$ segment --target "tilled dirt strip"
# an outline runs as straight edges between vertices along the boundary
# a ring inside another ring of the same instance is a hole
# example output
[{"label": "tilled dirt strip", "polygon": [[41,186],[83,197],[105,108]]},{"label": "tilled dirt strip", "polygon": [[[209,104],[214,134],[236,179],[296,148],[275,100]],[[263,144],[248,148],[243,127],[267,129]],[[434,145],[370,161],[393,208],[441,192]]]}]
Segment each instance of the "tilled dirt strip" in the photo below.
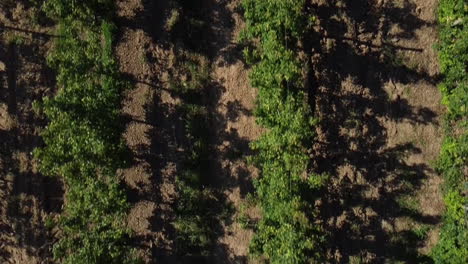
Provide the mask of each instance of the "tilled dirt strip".
[{"label": "tilled dirt strip", "polygon": [[[241,1],[214,1],[210,15],[215,37],[212,43],[214,48],[213,61],[213,80],[219,86],[217,90],[218,96],[215,106],[215,121],[214,125],[216,135],[213,143],[216,150],[214,158],[218,164],[213,173],[218,176],[219,188],[223,190],[228,202],[233,204],[238,212],[234,215],[234,219],[239,216],[239,209],[245,202],[246,195],[253,192],[252,179],[258,176],[258,171],[253,167],[248,165],[245,159],[250,154],[249,143],[258,138],[263,131],[255,122],[255,118],[252,113],[255,105],[257,90],[249,85],[248,70],[242,60],[242,50],[237,43],[238,36],[244,25],[241,14],[237,12]],[[234,263],[247,263],[248,247],[253,234],[252,230],[244,229],[235,221],[224,226],[224,235],[219,238],[218,254],[225,254],[224,260]],[[246,212],[252,219],[259,218],[258,207]]]},{"label": "tilled dirt strip", "polygon": [[332,174],[332,180],[323,205],[323,217],[332,236],[330,256],[335,263],[385,263],[389,261],[422,262],[428,257],[424,256],[437,241],[437,228],[443,208],[439,187],[441,180],[431,165],[438,155],[441,141],[440,115],[444,111],[440,104],[440,95],[437,88],[438,68],[437,56],[432,44],[437,43],[436,14],[437,1],[402,0],[394,1],[314,1],[312,5],[319,18],[316,28],[321,44],[312,54],[313,66],[315,71],[317,116],[321,119],[316,147],[317,169]]},{"label": "tilled dirt strip", "polygon": [[157,40],[152,29],[157,26],[152,21],[163,21],[164,10],[156,10],[156,6],[146,5],[147,1],[130,1],[118,1],[119,26],[121,35],[116,47],[116,53],[122,71],[130,81],[131,87],[124,100],[122,112],[128,119],[127,126],[124,137],[133,157],[133,163],[126,169],[121,172],[130,189],[130,200],[133,204],[128,219],[128,225],[137,234],[135,243],[139,248],[142,256],[146,263],[156,263],[161,259],[171,254],[173,239],[170,225],[174,217],[171,206],[174,198],[175,155],[173,123],[169,120],[170,110],[176,102],[161,90],[159,81],[165,62],[169,57],[167,51],[161,47],[161,42]]},{"label": "tilled dirt strip", "polygon": [[62,184],[55,179],[45,178],[37,172],[36,164],[32,156],[33,149],[41,144],[39,132],[44,123],[32,110],[32,103],[51,93],[54,86],[54,77],[46,65],[45,60],[46,55],[52,35],[47,33],[52,29],[31,19],[37,14],[37,10],[25,4],[21,0],[0,6],[0,156],[0,262],[26,264],[51,263],[52,231],[46,227],[46,217],[55,217],[60,211],[63,198]]},{"label": "tilled dirt strip", "polygon": [[[129,225],[135,232],[140,251],[146,263],[161,263],[175,261],[174,250],[174,231],[172,225],[175,217],[172,205],[176,196],[174,183],[183,150],[179,141],[183,140],[182,129],[183,123],[175,108],[181,101],[167,92],[169,78],[175,58],[174,45],[169,38],[166,25],[171,13],[170,3],[165,1],[154,3],[137,0],[123,0],[118,2],[119,10],[119,24],[121,35],[116,48],[117,55],[122,71],[132,83],[132,89],[127,93],[122,112],[128,119],[127,127],[124,137],[133,155],[133,164],[122,172],[125,179],[130,188],[130,197],[133,207],[128,218]],[[255,98],[255,90],[248,85],[247,70],[240,60],[241,54],[235,43],[238,32],[242,25],[239,14],[234,13],[239,1],[206,1],[205,8],[210,27],[209,39],[202,40],[210,46],[211,53],[206,55],[212,63],[212,86],[207,95],[211,100],[207,108],[210,112],[212,126],[206,128],[209,133],[215,135],[211,142],[214,153],[209,157],[211,161],[210,177],[231,203],[238,207],[247,193],[251,191],[251,178],[256,170],[246,165],[244,157],[249,152],[248,143],[259,135],[261,130],[257,127],[251,114]],[[220,261],[237,263],[246,261],[248,245],[252,234],[250,230],[242,229],[232,215],[232,220],[225,227],[212,254]]]}]

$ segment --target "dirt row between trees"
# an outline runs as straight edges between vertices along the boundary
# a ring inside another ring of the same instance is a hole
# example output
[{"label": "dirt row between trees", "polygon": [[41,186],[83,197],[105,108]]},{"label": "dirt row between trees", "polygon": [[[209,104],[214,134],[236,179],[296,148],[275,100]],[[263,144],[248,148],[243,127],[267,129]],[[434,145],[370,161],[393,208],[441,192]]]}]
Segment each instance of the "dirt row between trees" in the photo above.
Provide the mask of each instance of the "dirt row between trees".
[{"label": "dirt row between trees", "polygon": [[23,1],[17,1],[0,4],[0,163],[0,263],[25,263],[29,264],[50,263],[52,236],[55,232],[46,227],[47,217],[55,217],[61,209],[63,191],[60,183],[55,179],[45,178],[37,172],[32,156],[33,149],[41,144],[39,132],[45,123],[35,115],[32,109],[32,103],[53,92],[54,82],[54,77],[46,65],[45,58],[52,36],[48,34],[49,29],[38,17],[37,9]]},{"label": "dirt row between trees", "polygon": [[314,28],[321,45],[311,51],[314,74],[311,78],[314,86],[316,112],[321,121],[318,131],[318,141],[315,148],[317,170],[330,173],[332,180],[322,205],[324,221],[331,236],[329,254],[336,263],[385,263],[392,261],[419,263],[435,244],[438,238],[438,226],[443,208],[440,189],[441,179],[433,170],[432,163],[437,158],[441,143],[441,115],[444,109],[440,104],[441,96],[436,86],[439,76],[437,54],[433,47],[437,43],[436,16],[437,1],[404,0],[348,1],[328,1],[312,0],[311,5],[318,15],[318,25]]},{"label": "dirt row between trees", "polygon": [[[174,207],[177,197],[175,189],[175,179],[180,170],[184,149],[184,124],[177,108],[182,102],[170,91],[170,79],[179,77],[175,68],[179,44],[175,42],[169,31],[171,15],[175,12],[170,1],[159,1],[155,3],[137,0],[124,0],[118,2],[121,34],[116,50],[122,72],[127,75],[132,87],[128,92],[123,107],[123,112],[128,118],[127,129],[124,136],[132,152],[134,164],[122,172],[129,186],[133,205],[128,221],[129,225],[136,233],[136,242],[141,248],[141,253],[146,263],[172,263],[181,259],[175,254]],[[239,1],[199,1],[203,4],[206,20],[211,27],[207,32],[208,39],[196,40],[204,43],[210,51],[199,54],[207,58],[211,72],[211,80],[207,96],[210,100],[207,108],[210,112],[210,127],[205,128],[211,136],[210,147],[212,152],[207,173],[227,202],[239,207],[246,194],[251,190],[251,178],[255,173],[254,169],[246,165],[244,157],[249,152],[248,143],[259,135],[260,130],[255,124],[251,113],[255,98],[255,90],[249,86],[247,77],[248,71],[240,60],[240,50],[236,50],[236,38],[242,23],[238,14],[234,12]],[[224,223],[210,261],[226,263],[233,261],[245,261],[249,242],[252,235],[250,231],[242,229],[235,220],[237,216],[231,215],[230,220]],[[189,34],[179,32],[174,34]]]}]

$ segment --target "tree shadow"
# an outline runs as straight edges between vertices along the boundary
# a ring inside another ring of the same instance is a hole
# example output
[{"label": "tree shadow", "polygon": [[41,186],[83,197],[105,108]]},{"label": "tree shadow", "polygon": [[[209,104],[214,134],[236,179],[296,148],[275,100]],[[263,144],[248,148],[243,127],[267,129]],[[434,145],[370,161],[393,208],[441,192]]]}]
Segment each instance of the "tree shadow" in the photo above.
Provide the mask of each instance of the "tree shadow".
[{"label": "tree shadow", "polygon": [[[314,167],[318,172],[333,175],[328,190],[324,193],[321,214],[330,238],[328,254],[332,263],[347,263],[358,260],[364,263],[387,263],[391,261],[430,262],[429,258],[417,252],[425,243],[425,234],[417,232],[416,227],[432,226],[438,223],[440,218],[422,214],[419,210],[413,194],[421,188],[423,181],[432,170],[425,164],[407,162],[407,157],[422,152],[410,141],[389,145],[389,138],[393,136],[387,129],[387,123],[437,124],[437,114],[428,108],[412,106],[407,100],[398,96],[394,99],[388,97],[386,86],[393,83],[412,84],[421,81],[436,83],[437,77],[409,68],[396,60],[397,51],[422,52],[418,47],[404,47],[392,43],[393,38],[414,39],[416,29],[434,25],[420,19],[415,13],[417,8],[412,2],[404,0],[398,5],[381,1],[382,5],[365,1],[329,1],[323,4],[310,4],[310,10],[317,15],[319,26],[304,39],[311,60],[312,70],[309,75],[310,87],[309,94],[314,95],[311,104],[320,120],[316,145],[314,151]],[[392,32],[394,28],[399,28],[397,35]]]},{"label": "tree shadow", "polygon": [[43,39],[47,40],[51,38],[59,38],[64,37],[59,35],[46,33],[35,31],[23,28],[17,27],[12,26],[0,25],[0,30],[8,30],[18,32],[31,34],[32,36],[33,37],[37,39]]},{"label": "tree shadow", "polygon": [[[47,86],[51,84],[53,74],[46,65],[44,52],[40,47],[45,43],[45,39],[33,39],[23,43],[1,43],[0,59],[5,62],[5,78],[1,79],[0,103],[4,103],[8,107],[0,114],[11,119],[5,130],[0,130],[0,181],[2,186],[0,196],[4,196],[0,209],[2,217],[2,227],[0,231],[4,244],[16,250],[24,250],[29,257],[37,258],[48,262],[51,257],[50,244],[53,236],[45,226],[45,215],[56,214],[60,212],[63,204],[63,193],[62,182],[55,178],[47,178],[36,171],[32,153],[35,148],[41,146],[42,140],[39,134],[39,128],[44,126],[45,120],[32,111],[32,102],[39,100],[45,95],[49,94]],[[0,254],[7,259],[11,257],[5,247]]]},{"label": "tree shadow", "polygon": [[[153,100],[145,106],[146,114],[145,120],[130,120],[150,125],[151,129],[147,133],[151,147],[141,146],[137,153],[143,153],[133,158],[145,160],[150,166],[152,190],[161,190],[164,179],[169,182],[175,183],[189,171],[194,171],[201,175],[201,187],[195,190],[210,193],[207,197],[198,201],[200,213],[208,216],[205,226],[209,226],[213,233],[210,239],[214,242],[207,255],[205,249],[185,247],[179,240],[174,224],[177,220],[178,205],[186,203],[179,197],[175,196],[172,203],[162,206],[155,212],[150,220],[152,233],[158,233],[167,238],[156,241],[155,246],[146,250],[152,251],[152,256],[165,263],[238,263],[228,258],[228,249],[221,245],[215,245],[223,233],[223,225],[232,222],[232,211],[225,194],[226,190],[240,186],[242,196],[252,189],[247,170],[239,168],[232,172],[222,164],[222,160],[241,160],[249,153],[248,140],[240,137],[236,129],[227,129],[228,121],[235,121],[242,115],[251,115],[237,100],[227,103],[226,107],[228,111],[226,116],[218,111],[221,96],[224,91],[223,85],[210,80],[197,89],[188,89],[182,85],[182,80],[188,83],[199,73],[190,72],[190,67],[198,71],[201,65],[196,62],[199,58],[206,58],[210,72],[215,59],[221,57],[220,63],[230,65],[242,60],[241,47],[230,41],[234,23],[231,12],[227,7],[230,1],[198,0],[196,1],[142,1],[143,6],[131,17],[119,17],[119,24],[132,30],[142,30],[156,45],[173,53],[176,58],[174,66],[160,65],[161,70],[167,71],[170,80],[166,83],[159,80],[150,83],[136,79],[132,76],[125,76],[130,83],[137,83],[151,86],[154,92]],[[159,204],[163,199],[162,192],[143,194],[135,190],[129,190],[132,196],[131,201],[149,200]],[[193,154],[201,150],[201,156],[195,163],[190,161]],[[202,150],[195,146],[201,139],[206,145]],[[227,142],[227,146],[221,149],[217,148],[223,142]],[[236,172],[239,182],[230,176]],[[135,240],[148,240],[155,239],[142,237]],[[168,97],[177,102],[166,103]],[[193,109],[199,109],[200,113],[192,114]],[[149,63],[158,63],[150,58]],[[195,65],[187,65],[195,61]],[[170,166],[170,173],[166,170]],[[191,123],[190,119],[197,120]]]}]

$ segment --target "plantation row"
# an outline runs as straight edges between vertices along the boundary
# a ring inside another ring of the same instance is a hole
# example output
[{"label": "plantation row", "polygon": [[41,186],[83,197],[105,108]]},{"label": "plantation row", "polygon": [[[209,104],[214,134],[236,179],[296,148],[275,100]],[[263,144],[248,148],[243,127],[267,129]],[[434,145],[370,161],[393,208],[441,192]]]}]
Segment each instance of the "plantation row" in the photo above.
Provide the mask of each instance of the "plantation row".
[{"label": "plantation row", "polygon": [[64,211],[56,224],[61,231],[59,240],[53,247],[54,258],[61,263],[79,264],[106,263],[134,263],[132,249],[128,246],[129,232],[123,225],[129,205],[126,200],[126,194],[120,186],[116,171],[125,165],[124,153],[125,148],[121,138],[122,129],[119,114],[121,95],[124,84],[121,80],[112,53],[112,38],[114,27],[111,21],[114,9],[114,0],[75,1],[61,0],[51,0],[44,3],[43,7],[48,16],[57,22],[58,37],[48,57],[48,63],[57,71],[57,83],[59,88],[54,98],[46,98],[34,107],[44,113],[49,122],[42,134],[45,146],[35,150],[35,157],[40,161],[40,171],[45,175],[62,177],[66,186],[66,194]]},{"label": "plantation row", "polygon": [[189,81],[184,83],[174,79],[171,86],[172,90],[177,93],[182,100],[182,104],[178,106],[178,110],[181,115],[186,137],[181,170],[177,173],[175,185],[178,197],[174,205],[176,217],[174,224],[176,236],[175,244],[177,256],[195,256],[204,258],[211,255],[216,238],[217,215],[219,211],[224,209],[223,201],[217,198],[215,191],[210,185],[209,171],[210,163],[210,150],[208,129],[210,117],[209,112],[206,106],[206,90],[209,80],[209,67],[203,61],[193,60],[183,55],[179,57],[182,62],[178,67],[179,71],[184,71]]},{"label": "plantation row", "polygon": [[175,254],[179,257],[190,257],[191,263],[213,263],[220,260],[211,259],[215,250],[216,242],[222,231],[221,223],[229,216],[231,208],[226,202],[221,190],[214,179],[213,169],[215,161],[212,154],[215,150],[213,146],[213,140],[215,133],[212,128],[216,112],[212,109],[213,103],[213,97],[210,92],[210,85],[212,85],[211,73],[212,69],[210,60],[204,55],[209,47],[205,36],[209,35],[211,25],[207,22],[206,9],[202,0],[185,1],[181,0],[171,2],[173,10],[177,10],[178,15],[177,19],[172,20],[172,26],[169,30],[170,38],[175,48],[175,64],[169,79],[169,90],[173,97],[177,97],[180,101],[175,110],[180,118],[184,132],[179,144],[184,150],[180,155],[180,160],[175,183],[177,198],[174,205],[175,219],[173,224],[175,232]]},{"label": "plantation row", "polygon": [[243,33],[243,40],[257,40],[256,49],[245,50],[246,60],[252,62],[251,85],[259,89],[255,114],[258,123],[268,130],[251,147],[259,153],[252,160],[261,170],[261,176],[255,183],[257,193],[263,216],[256,228],[256,233],[251,244],[251,253],[265,257],[272,263],[302,263],[319,262],[323,259],[324,251],[322,247],[324,236],[319,224],[314,223],[314,194],[323,184],[325,177],[309,173],[310,158],[307,152],[310,148],[314,137],[313,128],[315,122],[310,108],[307,103],[307,94],[303,86],[304,80],[302,69],[303,62],[298,58],[299,44],[307,25],[308,18],[302,13],[306,0],[268,0],[264,1],[244,0],[243,5],[245,13],[246,29]]},{"label": "plantation row", "polygon": [[440,85],[440,89],[443,95],[443,104],[447,105],[448,111],[446,117],[446,134],[437,165],[438,170],[445,176],[444,193],[444,199],[446,206],[446,210],[440,235],[440,239],[432,253],[435,263],[468,263],[468,228],[466,207],[468,203],[467,190],[468,192],[467,179],[468,135],[467,131],[468,125],[468,77],[467,73],[468,59],[468,8],[465,0],[441,0],[439,4],[440,45],[438,46],[441,68],[444,78]]}]

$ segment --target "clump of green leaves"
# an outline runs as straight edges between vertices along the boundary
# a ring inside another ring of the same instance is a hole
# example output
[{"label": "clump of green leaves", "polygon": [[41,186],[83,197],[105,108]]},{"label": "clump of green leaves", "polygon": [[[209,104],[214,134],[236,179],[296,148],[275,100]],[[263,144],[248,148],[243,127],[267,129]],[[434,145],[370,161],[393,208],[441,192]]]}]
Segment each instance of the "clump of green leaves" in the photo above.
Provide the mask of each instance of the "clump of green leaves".
[{"label": "clump of green leaves", "polygon": [[444,188],[444,199],[446,206],[439,242],[431,252],[435,263],[468,263],[468,228],[466,207],[468,203],[466,194],[468,190],[467,180],[468,135],[467,131],[468,79],[467,69],[468,59],[468,11],[466,1],[460,0],[441,0],[439,4],[438,17],[440,28],[440,43],[438,47],[441,69],[444,78],[439,87],[443,96],[442,103],[446,105],[448,110],[446,117],[447,130],[437,165],[437,170],[443,174],[445,179]]},{"label": "clump of green leaves", "polygon": [[82,21],[88,23],[90,22],[99,24],[100,21],[109,17],[113,13],[115,1],[111,0],[47,0],[49,1],[44,1],[43,8],[47,15],[56,20],[61,21],[69,20],[72,21]]},{"label": "clump of green leaves", "polygon": [[42,133],[45,146],[35,150],[35,156],[40,162],[40,171],[46,175],[63,177],[67,188],[64,211],[57,223],[62,232],[61,238],[53,247],[54,258],[62,263],[85,264],[101,263],[128,264],[137,262],[129,245],[130,233],[124,226],[126,213],[129,208],[125,193],[120,186],[116,171],[125,165],[124,152],[119,116],[121,94],[124,84],[121,80],[112,53],[112,39],[114,27],[102,9],[109,11],[113,1],[101,0],[91,1],[53,0],[45,3],[46,12],[58,22],[58,31],[59,35],[48,57],[48,62],[57,72],[58,93],[53,97],[45,98],[41,104],[36,103],[35,108],[46,116],[49,123]]},{"label": "clump of green leaves", "polygon": [[308,173],[310,158],[307,152],[314,137],[313,128],[316,122],[306,101],[307,95],[303,89],[302,62],[297,56],[298,44],[308,22],[306,17],[302,12],[305,0],[268,0],[264,1],[244,0],[243,7],[245,12],[246,28],[241,38],[247,41],[255,39],[258,46],[253,50],[246,50],[244,54],[249,62],[255,62],[250,76],[251,84],[259,90],[255,115],[259,124],[267,128],[267,132],[250,146],[258,153],[251,159],[261,170],[261,176],[255,183],[260,206],[263,212],[263,217],[257,227],[250,249],[252,254],[265,256],[273,263],[300,263],[319,262],[323,256],[322,242],[324,238],[320,226],[314,222],[314,195],[321,186],[326,178]]},{"label": "clump of green leaves", "polygon": [[229,207],[222,198],[210,185],[210,179],[206,176],[210,175],[210,153],[211,149],[209,145],[210,136],[206,129],[210,126],[210,116],[206,106],[206,94],[210,79],[210,68],[206,59],[200,55],[190,54],[179,54],[181,63],[178,68],[184,78],[173,79],[171,88],[182,100],[179,110],[185,130],[185,148],[181,170],[176,179],[177,200],[175,202],[175,209],[176,219],[174,223],[176,237],[175,241],[177,256],[210,256],[219,231],[218,228],[225,215],[229,214]]}]

